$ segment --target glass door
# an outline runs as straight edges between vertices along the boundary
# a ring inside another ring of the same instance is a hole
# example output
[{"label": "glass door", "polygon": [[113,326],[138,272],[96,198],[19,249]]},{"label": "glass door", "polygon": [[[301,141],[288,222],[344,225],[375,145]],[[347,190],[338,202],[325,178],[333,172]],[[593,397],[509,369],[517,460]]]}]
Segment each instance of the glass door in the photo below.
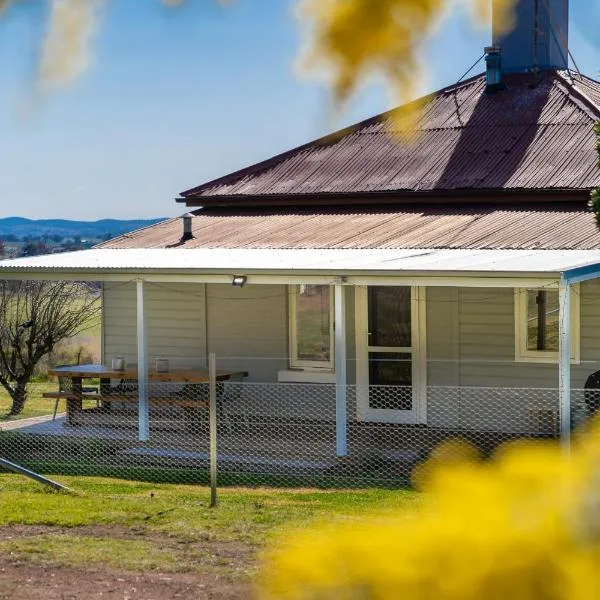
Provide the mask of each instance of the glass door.
[{"label": "glass door", "polygon": [[423,364],[419,358],[422,341],[420,332],[424,330],[419,318],[424,311],[419,309],[421,289],[402,286],[369,286],[358,290],[357,306],[359,313],[357,327],[357,358],[358,413],[360,420],[389,422],[412,423],[422,422],[424,417],[421,395],[423,387]]}]

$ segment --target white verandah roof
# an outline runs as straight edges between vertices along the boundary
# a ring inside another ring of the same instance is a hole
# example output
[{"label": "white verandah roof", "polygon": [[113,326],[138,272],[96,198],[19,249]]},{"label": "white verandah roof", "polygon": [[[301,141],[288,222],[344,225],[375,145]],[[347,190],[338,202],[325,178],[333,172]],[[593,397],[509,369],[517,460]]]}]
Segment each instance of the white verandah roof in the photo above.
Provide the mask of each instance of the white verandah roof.
[{"label": "white verandah roof", "polygon": [[[341,249],[333,250],[303,249],[92,249],[78,252],[0,261],[0,279],[60,279],[137,281],[137,354],[139,389],[138,436],[141,441],[149,440],[148,353],[144,294],[145,282],[164,281],[232,283],[232,275],[247,275],[249,284],[320,282],[335,284],[334,303],[334,323],[345,323],[345,295],[342,291],[344,283],[360,285],[474,286],[479,287],[559,287],[559,412],[562,442],[567,450],[570,443],[571,387],[571,319],[562,317],[570,313],[569,283],[600,277],[600,250],[455,250]],[[345,324],[335,328],[336,450],[338,457],[347,455],[346,341]]]},{"label": "white verandah roof", "polygon": [[238,249],[98,249],[4,260],[0,261],[0,278],[39,278],[46,279],[121,280],[136,277],[159,280],[231,282],[231,275],[248,275],[248,283],[263,283],[299,280],[338,280],[343,277],[350,283],[360,283],[374,277],[381,278],[424,279],[423,284],[432,285],[450,285],[448,278],[457,278],[456,285],[463,285],[460,280],[475,278],[486,280],[490,286],[509,285],[509,279],[556,280],[562,276],[571,283],[600,276],[600,250],[479,250],[457,249]]}]

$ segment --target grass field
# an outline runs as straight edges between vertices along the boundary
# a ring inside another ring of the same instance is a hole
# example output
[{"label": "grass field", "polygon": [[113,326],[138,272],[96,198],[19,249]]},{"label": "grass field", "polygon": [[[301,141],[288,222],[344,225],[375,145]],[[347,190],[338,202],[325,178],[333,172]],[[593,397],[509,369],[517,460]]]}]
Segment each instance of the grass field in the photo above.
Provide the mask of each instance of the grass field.
[{"label": "grass field", "polygon": [[209,492],[205,487],[141,483],[99,478],[60,478],[61,482],[73,487],[78,495],[51,492],[16,475],[0,475],[0,553],[3,569],[0,573],[0,598],[90,598],[102,591],[102,598],[249,598],[258,567],[260,550],[292,530],[315,521],[346,521],[377,511],[405,510],[418,504],[419,496],[411,491],[374,489],[348,491],[255,489],[222,489],[219,506],[214,509],[208,507]]}]

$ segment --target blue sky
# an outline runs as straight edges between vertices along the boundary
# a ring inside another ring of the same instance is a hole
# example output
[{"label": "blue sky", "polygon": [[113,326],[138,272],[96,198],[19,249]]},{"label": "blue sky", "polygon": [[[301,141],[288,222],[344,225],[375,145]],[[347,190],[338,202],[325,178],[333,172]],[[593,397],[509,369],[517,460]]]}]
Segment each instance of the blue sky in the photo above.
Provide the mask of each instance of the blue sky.
[{"label": "blue sky", "polygon": [[[364,89],[342,113],[334,113],[326,90],[317,82],[298,79],[293,66],[302,40],[292,12],[295,0],[241,0],[224,10],[210,0],[191,0],[179,10],[165,9],[158,0],[113,0],[109,2],[94,48],[93,65],[76,83],[35,102],[31,90],[43,20],[43,2],[26,3],[0,21],[0,165],[0,217],[17,215],[35,218],[68,218],[89,220],[108,217],[129,218],[168,216],[184,212],[173,200],[180,191],[252,163],[390,107],[384,91],[374,85]],[[490,37],[487,29],[473,29],[464,13],[457,9],[425,47],[422,55],[430,68],[423,92],[455,82],[481,54]],[[600,70],[600,45],[593,42],[600,20],[600,8],[595,0],[572,0],[571,48],[582,71],[597,78]]]}]

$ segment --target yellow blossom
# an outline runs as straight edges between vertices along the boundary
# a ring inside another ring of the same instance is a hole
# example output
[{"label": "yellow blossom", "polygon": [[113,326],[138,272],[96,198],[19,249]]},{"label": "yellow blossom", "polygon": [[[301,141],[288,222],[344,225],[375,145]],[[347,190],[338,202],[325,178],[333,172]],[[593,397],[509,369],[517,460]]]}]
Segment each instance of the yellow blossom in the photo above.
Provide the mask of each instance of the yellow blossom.
[{"label": "yellow blossom", "polygon": [[[435,31],[447,12],[461,3],[470,7],[475,22],[489,24],[492,4],[490,0],[301,0],[298,13],[308,32],[308,41],[301,63],[302,70],[325,73],[330,82],[337,102],[343,102],[366,80],[374,75],[382,76],[392,93],[394,101],[401,103],[409,102],[417,95],[422,79],[423,67],[419,60],[419,54],[427,40]],[[495,19],[498,30],[509,29],[514,21],[514,0],[495,0]],[[414,104],[407,109],[396,113],[396,128],[401,132],[411,129],[418,117],[420,105]]]},{"label": "yellow blossom", "polygon": [[399,598],[407,600],[597,600],[600,596],[600,430],[577,445],[570,457],[556,445],[545,443],[512,444],[500,450],[492,460],[485,462],[463,452],[461,460],[444,461],[444,450],[434,459],[432,467],[419,472],[420,485],[424,488],[424,500],[418,509],[391,517],[382,515],[343,526],[321,526],[296,534],[283,545],[269,552],[265,561],[261,595],[264,600],[385,600]]}]

